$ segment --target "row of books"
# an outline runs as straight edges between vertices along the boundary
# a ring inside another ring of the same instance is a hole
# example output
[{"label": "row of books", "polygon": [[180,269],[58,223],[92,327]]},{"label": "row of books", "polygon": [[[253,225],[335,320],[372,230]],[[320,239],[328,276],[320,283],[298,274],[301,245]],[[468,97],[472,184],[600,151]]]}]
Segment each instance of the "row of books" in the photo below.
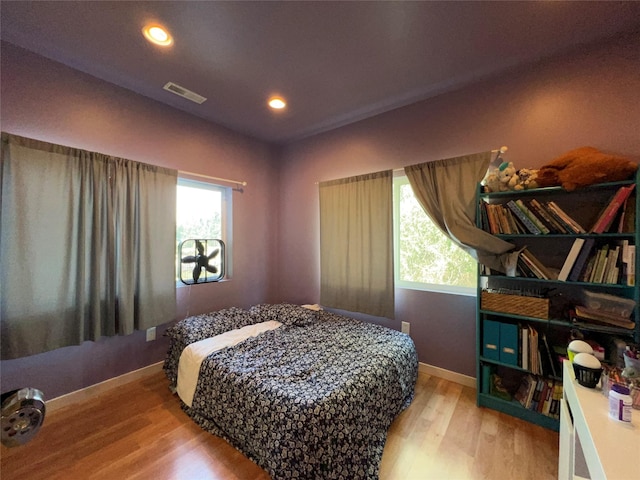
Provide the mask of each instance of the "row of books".
[{"label": "row of books", "polygon": [[481,200],[480,204],[482,228],[493,234],[547,234],[551,233],[566,234],[604,233],[610,231],[614,225],[617,233],[626,232],[632,232],[635,215],[635,202],[632,196],[635,184],[621,186],[613,195],[610,200],[602,210],[591,228],[588,232],[573,218],[563,210],[553,201],[544,202],[533,199],[525,201],[521,199],[511,200],[505,204],[490,204]]},{"label": "row of books", "polygon": [[580,281],[585,282],[607,284],[620,284],[634,287],[636,281],[635,276],[636,246],[630,244],[628,240],[622,240],[614,244],[605,244],[599,248],[595,248],[595,242],[593,238],[586,239],[578,238],[574,242],[558,275],[558,280]]},{"label": "row of books", "polygon": [[560,404],[563,393],[562,382],[528,374],[523,377],[519,387],[514,396],[515,399],[525,408],[553,418],[559,418]]},{"label": "row of books", "polygon": [[[620,233],[623,231],[634,231],[630,228],[628,229],[624,226],[629,224],[629,220],[628,216],[635,215],[635,202],[629,200],[636,184],[630,184],[619,188],[613,195],[610,201],[602,210],[589,233],[604,233],[609,231],[613,225],[617,223],[616,231]],[[618,221],[614,222],[617,217]]]},{"label": "row of books", "polygon": [[573,234],[586,233],[583,228],[553,201],[543,202],[533,199],[526,201],[519,199],[510,201],[505,204],[489,204],[483,201],[480,202],[481,210],[482,228],[493,234],[543,234],[554,233]]},{"label": "row of books", "polygon": [[519,339],[521,343],[520,361],[519,366],[524,369],[528,370],[534,374],[558,377],[560,375],[559,370],[559,365],[557,365],[554,357],[554,353],[551,349],[547,340],[545,333],[539,334],[537,330],[529,325],[519,326]]},{"label": "row of books", "polygon": [[517,270],[519,275],[523,277],[551,280],[555,280],[557,276],[551,271],[525,247],[519,253],[517,261]]},{"label": "row of books", "polygon": [[558,377],[560,370],[554,359],[555,354],[551,349],[544,333],[539,334],[537,330],[530,325],[520,325],[486,319],[483,324],[483,341],[482,354],[486,359],[498,361],[502,363],[518,366],[534,374]]},{"label": "row of books", "polygon": [[597,309],[588,308],[581,305],[575,305],[574,309],[570,312],[570,316],[573,323],[578,325],[593,324],[612,326],[618,327],[631,330],[635,328],[635,322],[628,317],[626,317],[612,313],[610,313]]}]

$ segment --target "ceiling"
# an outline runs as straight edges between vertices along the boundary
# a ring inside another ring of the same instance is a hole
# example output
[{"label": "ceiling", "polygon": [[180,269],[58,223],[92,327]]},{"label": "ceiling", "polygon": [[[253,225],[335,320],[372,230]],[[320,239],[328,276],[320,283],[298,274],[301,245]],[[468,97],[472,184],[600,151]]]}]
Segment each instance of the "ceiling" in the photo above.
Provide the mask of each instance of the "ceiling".
[{"label": "ceiling", "polygon": [[[520,65],[526,64],[624,32],[640,31],[640,2],[567,2],[547,1],[525,2],[329,2],[99,1],[1,1],[1,39],[160,102],[256,138],[277,144],[290,142],[452,90]],[[167,27],[175,39],[173,46],[163,49],[149,44],[140,33],[143,25],[155,21]],[[202,105],[195,104],[162,89],[168,80],[208,98]],[[266,107],[266,99],[277,92],[288,100],[287,110],[275,113]]]}]

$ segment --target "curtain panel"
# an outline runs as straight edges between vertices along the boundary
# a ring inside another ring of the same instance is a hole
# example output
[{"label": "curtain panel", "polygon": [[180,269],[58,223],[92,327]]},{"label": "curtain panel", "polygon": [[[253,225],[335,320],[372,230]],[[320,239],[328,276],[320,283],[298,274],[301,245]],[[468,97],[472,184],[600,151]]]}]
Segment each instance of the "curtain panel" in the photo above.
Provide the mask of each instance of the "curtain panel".
[{"label": "curtain panel", "polygon": [[393,226],[392,217],[392,171],[386,171],[319,183],[320,213],[321,285],[320,302],[329,307],[390,318],[394,318]]},{"label": "curtain panel", "polygon": [[0,231],[0,315],[2,359],[16,358],[97,339],[103,336],[125,335],[173,320],[175,315],[175,239],[177,171],[63,146],[2,133]]},{"label": "curtain panel", "polygon": [[406,174],[416,197],[426,213],[438,227],[460,247],[479,262],[493,269],[505,272],[513,267],[514,257],[506,252],[514,250],[514,245],[498,238],[476,227],[476,194],[478,183],[483,179],[491,161],[491,152],[475,154],[418,164],[405,167]]}]

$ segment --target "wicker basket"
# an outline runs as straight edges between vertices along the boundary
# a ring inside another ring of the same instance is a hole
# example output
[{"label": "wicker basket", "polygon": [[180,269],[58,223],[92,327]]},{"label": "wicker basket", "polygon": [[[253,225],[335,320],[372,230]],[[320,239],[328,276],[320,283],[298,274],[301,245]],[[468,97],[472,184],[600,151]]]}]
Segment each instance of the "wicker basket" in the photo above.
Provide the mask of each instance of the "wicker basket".
[{"label": "wicker basket", "polygon": [[586,367],[573,363],[573,367],[576,379],[580,385],[590,388],[595,388],[597,385],[603,370],[602,368],[594,369]]},{"label": "wicker basket", "polygon": [[536,318],[545,319],[549,319],[549,299],[508,294],[497,293],[481,291],[481,309],[498,312],[507,313]]}]

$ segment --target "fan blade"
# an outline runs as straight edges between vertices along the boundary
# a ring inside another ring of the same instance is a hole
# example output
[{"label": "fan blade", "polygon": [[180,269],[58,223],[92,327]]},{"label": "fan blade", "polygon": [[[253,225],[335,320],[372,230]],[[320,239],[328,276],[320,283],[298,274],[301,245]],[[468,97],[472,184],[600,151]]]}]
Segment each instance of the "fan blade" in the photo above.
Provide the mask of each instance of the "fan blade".
[{"label": "fan blade", "polygon": [[197,283],[200,275],[201,269],[201,267],[197,266],[196,266],[193,271],[193,278],[195,283]]},{"label": "fan blade", "polygon": [[205,267],[208,272],[216,274],[218,271],[217,267],[210,265],[206,265],[206,267]]},{"label": "fan blade", "polygon": [[211,259],[218,255],[218,254],[220,250],[221,249],[217,248],[206,258]]},{"label": "fan blade", "polygon": [[193,263],[197,261],[197,257],[195,256],[186,256],[181,259],[181,261],[184,263]]},{"label": "fan blade", "polygon": [[204,255],[204,247],[202,243],[200,241],[196,240],[196,246],[199,255]]}]

